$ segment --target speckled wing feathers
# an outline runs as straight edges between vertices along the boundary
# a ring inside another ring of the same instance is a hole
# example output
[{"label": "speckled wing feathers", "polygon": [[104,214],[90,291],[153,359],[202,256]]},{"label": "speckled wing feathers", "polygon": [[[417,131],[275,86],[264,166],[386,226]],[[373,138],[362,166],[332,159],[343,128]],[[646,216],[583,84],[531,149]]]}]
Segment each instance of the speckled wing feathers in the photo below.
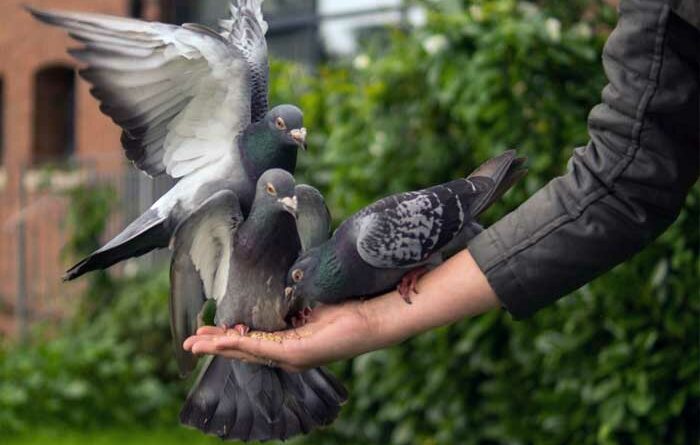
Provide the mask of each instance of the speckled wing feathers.
[{"label": "speckled wing feathers", "polygon": [[480,185],[467,179],[462,179],[417,192],[402,193],[381,200],[359,213],[355,224],[358,230],[357,241],[357,250],[363,260],[374,267],[383,268],[414,267],[425,261],[454,238],[471,218],[468,201],[483,191],[485,184]]}]

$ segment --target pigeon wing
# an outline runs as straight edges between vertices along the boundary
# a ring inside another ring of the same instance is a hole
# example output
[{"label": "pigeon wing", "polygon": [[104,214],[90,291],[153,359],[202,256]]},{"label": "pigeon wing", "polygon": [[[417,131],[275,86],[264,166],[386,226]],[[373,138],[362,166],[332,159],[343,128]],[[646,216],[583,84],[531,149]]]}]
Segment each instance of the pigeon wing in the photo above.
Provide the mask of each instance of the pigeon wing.
[{"label": "pigeon wing", "polygon": [[181,373],[186,376],[193,369],[196,361],[192,355],[182,350],[182,344],[186,338],[195,333],[197,328],[197,318],[206,299],[213,299],[219,302],[225,294],[228,282],[233,235],[243,219],[237,196],[232,191],[224,190],[218,192],[202,204],[185,220],[177,228],[170,243],[173,252],[170,271],[171,283],[170,306],[171,328],[176,355]]},{"label": "pigeon wing", "polygon": [[126,156],[140,169],[152,176],[166,174],[177,179],[191,174],[196,170],[228,160],[236,164],[240,162],[232,145],[236,135],[251,123],[251,72],[245,57],[229,39],[203,26],[188,24],[180,26],[98,14],[33,9],[29,11],[40,21],[66,29],[72,37],[83,44],[82,48],[71,50],[73,56],[88,66],[79,72],[93,87],[90,92],[101,102],[101,110],[123,128],[122,143]]},{"label": "pigeon wing", "polygon": [[372,266],[380,268],[393,268],[414,267],[423,263],[458,235],[465,223],[470,220],[469,207],[472,200],[481,193],[486,184],[465,179],[455,181],[416,192],[403,193],[384,198],[360,212],[356,221],[357,233],[356,247],[361,258]]},{"label": "pigeon wing", "polygon": [[230,6],[231,18],[219,22],[223,35],[227,36],[233,44],[244,56],[251,74],[251,116],[252,122],[257,122],[263,118],[268,110],[268,86],[269,68],[267,44],[265,37],[268,26],[263,18],[262,9],[262,0],[237,0],[236,5],[232,2]]},{"label": "pigeon wing", "polygon": [[321,193],[312,186],[302,184],[295,187],[295,192],[298,202],[296,223],[303,251],[316,247],[329,239],[331,228],[331,217],[330,212]]}]

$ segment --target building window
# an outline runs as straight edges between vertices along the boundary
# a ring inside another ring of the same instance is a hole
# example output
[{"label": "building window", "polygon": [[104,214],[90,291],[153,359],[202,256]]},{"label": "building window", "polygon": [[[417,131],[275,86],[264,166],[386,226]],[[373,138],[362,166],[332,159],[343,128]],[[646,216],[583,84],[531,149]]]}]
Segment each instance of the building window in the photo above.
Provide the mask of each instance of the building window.
[{"label": "building window", "polygon": [[130,5],[130,11],[129,13],[131,17],[137,18],[141,18],[143,15],[144,6],[142,0],[131,0]]},{"label": "building window", "polygon": [[45,163],[66,161],[73,153],[75,145],[75,74],[72,68],[64,66],[51,66],[42,69],[36,73],[35,80],[34,120],[34,140],[32,161],[35,165]]}]

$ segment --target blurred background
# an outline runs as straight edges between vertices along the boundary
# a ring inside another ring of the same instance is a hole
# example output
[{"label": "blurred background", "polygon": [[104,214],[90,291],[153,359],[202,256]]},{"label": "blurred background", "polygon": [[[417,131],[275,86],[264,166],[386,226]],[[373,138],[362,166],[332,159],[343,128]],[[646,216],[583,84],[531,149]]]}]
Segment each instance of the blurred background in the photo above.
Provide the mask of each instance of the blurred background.
[{"label": "blurred background", "polygon": [[[62,271],[120,230],[173,184],[165,179],[149,179],[129,166],[121,153],[118,128],[101,113],[65,48],[75,46],[62,32],[33,22],[21,5],[99,12],[175,23],[196,22],[212,25],[227,15],[227,0],[2,0],[0,10],[0,443],[7,444],[204,444],[220,442],[177,426],[177,412],[191,382],[178,379],[170,348],[167,308],[168,252],[149,255],[67,285],[60,282]],[[395,192],[425,187],[464,175],[486,158],[513,147],[529,157],[530,175],[485,216],[485,223],[493,222],[563,171],[574,147],[587,143],[586,118],[606,82],[600,61],[601,49],[616,20],[615,1],[424,0],[265,0],[271,63],[271,103],[296,103],[304,109],[311,149],[300,157],[299,178],[322,189],[337,223],[376,198]],[[421,335],[399,346],[334,365],[333,369],[349,387],[352,397],[333,426],[292,443],[303,444],[698,444],[700,417],[700,265],[698,261],[700,192],[695,186],[678,221],[643,253],[528,320],[516,322],[505,312],[494,312]]]}]

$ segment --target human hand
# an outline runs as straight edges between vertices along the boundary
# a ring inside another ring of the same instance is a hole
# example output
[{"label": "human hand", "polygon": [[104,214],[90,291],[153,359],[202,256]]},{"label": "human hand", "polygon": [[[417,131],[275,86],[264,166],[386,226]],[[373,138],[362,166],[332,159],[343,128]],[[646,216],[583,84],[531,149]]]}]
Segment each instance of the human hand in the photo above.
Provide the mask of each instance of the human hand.
[{"label": "human hand", "polygon": [[214,327],[201,327],[196,334],[185,341],[183,347],[197,355],[206,354],[215,354],[228,358],[263,364],[269,364],[271,360],[278,366],[288,371],[297,372],[316,367],[338,360],[346,359],[383,346],[379,337],[374,334],[377,330],[377,320],[367,310],[367,305],[362,301],[351,301],[337,305],[320,305],[313,310],[307,323],[300,327],[272,333],[252,331],[243,337],[237,330]]},{"label": "human hand", "polygon": [[184,342],[183,348],[197,354],[214,354],[229,358],[264,364],[274,364],[288,371],[300,371],[350,357],[395,344],[415,334],[499,307],[500,303],[484,276],[466,249],[424,276],[418,284],[421,293],[411,296],[413,304],[406,304],[397,291],[367,300],[346,302],[338,305],[322,305],[314,309],[308,322],[302,327],[273,333],[253,332],[244,337],[234,329],[226,330],[214,327],[204,327]]}]

